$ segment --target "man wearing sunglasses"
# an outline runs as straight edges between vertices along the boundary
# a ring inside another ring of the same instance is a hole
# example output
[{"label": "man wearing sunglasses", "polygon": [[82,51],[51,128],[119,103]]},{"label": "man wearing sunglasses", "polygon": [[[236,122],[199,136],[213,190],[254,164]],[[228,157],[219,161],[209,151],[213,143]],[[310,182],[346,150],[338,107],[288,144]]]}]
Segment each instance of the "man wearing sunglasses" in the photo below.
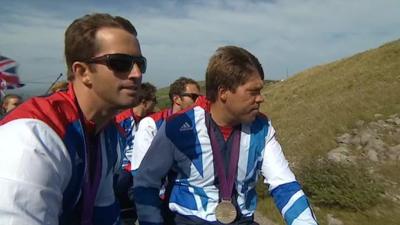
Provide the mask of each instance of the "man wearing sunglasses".
[{"label": "man wearing sunglasses", "polygon": [[201,224],[215,224],[256,225],[254,218],[257,202],[256,184],[260,174],[264,176],[264,182],[269,185],[269,190],[276,204],[287,224],[306,225],[316,225],[317,223],[305,195],[290,169],[280,146],[275,137],[275,132],[269,119],[258,111],[264,99],[262,92],[264,76],[263,69],[257,58],[245,49],[234,46],[226,46],[218,49],[210,59],[206,73],[206,98],[199,96],[194,107],[170,117],[163,123],[136,172],[134,179],[134,193],[139,221],[145,224],[162,224],[163,222],[158,195],[162,180],[171,169],[177,173],[169,200],[169,208],[174,212],[176,225]]},{"label": "man wearing sunglasses", "polygon": [[[135,173],[148,149],[157,131],[165,120],[170,116],[193,105],[200,94],[200,87],[198,83],[192,79],[184,77],[180,77],[170,85],[169,96],[171,103],[171,107],[158,112],[142,119],[136,132],[133,147],[131,162],[131,169],[133,174]],[[163,216],[167,224],[173,224],[173,215],[168,208],[168,202],[171,185],[170,187],[165,182],[163,188],[160,193],[160,196],[163,200]],[[171,173],[169,178],[174,177]]]},{"label": "man wearing sunglasses", "polygon": [[126,141],[118,134],[121,130],[113,120],[118,111],[131,107],[135,104],[142,76],[146,69],[146,60],[142,55],[135,27],[127,20],[121,17],[98,13],[77,18],[65,31],[65,54],[69,84],[67,90],[57,92],[48,96],[33,98],[22,104],[0,121],[0,224],[114,224],[118,223],[119,210],[113,193],[113,178],[120,165],[121,153]]}]

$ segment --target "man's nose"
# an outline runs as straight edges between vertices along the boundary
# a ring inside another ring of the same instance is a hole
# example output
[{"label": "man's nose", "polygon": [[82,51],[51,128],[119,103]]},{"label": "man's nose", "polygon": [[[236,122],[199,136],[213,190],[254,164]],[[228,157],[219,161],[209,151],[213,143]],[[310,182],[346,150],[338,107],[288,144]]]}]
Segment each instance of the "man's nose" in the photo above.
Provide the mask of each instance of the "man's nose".
[{"label": "man's nose", "polygon": [[261,103],[264,102],[264,96],[260,93],[261,94],[257,95],[256,100],[257,103]]},{"label": "man's nose", "polygon": [[140,79],[142,78],[142,73],[139,66],[135,63],[129,75],[129,78]]}]

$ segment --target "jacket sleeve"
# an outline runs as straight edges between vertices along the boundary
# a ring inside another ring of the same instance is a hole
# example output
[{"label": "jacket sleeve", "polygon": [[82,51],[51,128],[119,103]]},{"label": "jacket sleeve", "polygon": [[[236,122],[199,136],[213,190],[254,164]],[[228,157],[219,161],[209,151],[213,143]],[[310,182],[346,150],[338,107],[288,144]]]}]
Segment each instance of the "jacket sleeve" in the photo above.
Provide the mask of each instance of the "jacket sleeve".
[{"label": "jacket sleeve", "polygon": [[0,194],[0,224],[8,225],[15,224],[29,224],[33,225],[52,224],[59,224],[58,218],[61,211],[63,193],[71,177],[71,161],[67,150],[59,136],[47,125],[39,120],[31,119],[18,119],[0,126],[0,185],[1,189]]},{"label": "jacket sleeve", "polygon": [[265,183],[269,184],[269,190],[274,200],[275,204],[284,218],[284,219],[288,225],[312,225],[317,224],[317,221],[306,196],[302,190],[300,185],[296,180],[283,153],[280,145],[276,139],[274,127],[270,126],[269,132],[266,138],[266,143],[263,160],[262,169],[262,173],[265,178]]},{"label": "jacket sleeve", "polygon": [[140,224],[149,224],[147,225],[163,224],[163,219],[161,215],[161,202],[159,195],[160,188],[162,184],[162,180],[167,174],[173,165],[175,148],[176,148],[165,134],[165,122],[156,135],[141,163],[134,177],[134,188],[133,188],[138,217]]},{"label": "jacket sleeve", "polygon": [[131,170],[133,175],[135,174],[141,163],[150,146],[152,141],[157,133],[157,129],[156,125],[154,121],[151,117],[147,117],[143,119],[142,119],[140,123],[139,124],[138,129],[136,132],[135,138],[133,146],[132,156],[130,160],[131,162]]}]

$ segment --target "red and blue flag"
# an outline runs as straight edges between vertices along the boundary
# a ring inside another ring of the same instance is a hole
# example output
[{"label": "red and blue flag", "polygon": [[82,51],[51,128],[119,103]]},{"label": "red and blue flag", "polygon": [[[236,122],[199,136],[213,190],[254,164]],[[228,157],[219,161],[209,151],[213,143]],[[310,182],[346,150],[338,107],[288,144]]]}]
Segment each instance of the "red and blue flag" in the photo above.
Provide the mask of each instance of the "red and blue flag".
[{"label": "red and blue flag", "polygon": [[12,89],[17,88],[24,86],[25,85],[21,83],[17,74],[17,66],[18,68],[17,62],[9,58],[0,55],[0,90]]}]

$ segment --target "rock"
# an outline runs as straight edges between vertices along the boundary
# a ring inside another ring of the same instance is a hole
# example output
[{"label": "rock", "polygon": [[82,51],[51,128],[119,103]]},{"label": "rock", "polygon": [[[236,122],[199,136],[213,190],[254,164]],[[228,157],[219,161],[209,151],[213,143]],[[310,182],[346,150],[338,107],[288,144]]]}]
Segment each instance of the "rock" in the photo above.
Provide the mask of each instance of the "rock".
[{"label": "rock", "polygon": [[341,162],[350,161],[349,157],[348,156],[349,150],[344,146],[340,146],[328,152],[327,157],[330,160],[336,162]]},{"label": "rock", "polygon": [[395,117],[394,122],[396,125],[400,125],[400,118],[396,118]]},{"label": "rock", "polygon": [[385,129],[390,129],[394,127],[392,125],[388,123],[383,120],[378,120],[378,122],[377,122],[379,126],[379,128],[380,130]]},{"label": "rock", "polygon": [[375,162],[379,161],[378,154],[376,151],[371,149],[372,150],[368,150],[367,155],[368,159]]},{"label": "rock", "polygon": [[378,138],[373,138],[375,139],[370,139],[369,138],[368,143],[364,148],[364,150],[368,152],[368,151],[373,150],[377,152],[385,152],[387,150],[387,146],[382,140]]},{"label": "rock", "polygon": [[327,224],[330,225],[343,225],[343,222],[340,220],[336,218],[331,214],[327,214]]},{"label": "rock", "polygon": [[400,153],[400,144],[398,145],[389,147],[389,148],[391,151],[395,151]]},{"label": "rock", "polygon": [[369,123],[368,126],[369,128],[376,129],[380,129],[380,127],[381,127],[379,123],[375,121],[373,121]]},{"label": "rock", "polygon": [[388,123],[396,124],[395,123],[395,119],[391,118],[384,120]]},{"label": "rock", "polygon": [[376,135],[377,136],[376,132],[372,131],[374,130],[368,129],[365,129],[361,130],[358,136],[359,136],[360,140],[360,144],[363,146],[367,145],[369,141],[373,139]]},{"label": "rock", "polygon": [[361,120],[358,120],[356,123],[356,127],[360,128],[361,127],[365,124],[365,121]]},{"label": "rock", "polygon": [[398,145],[389,147],[387,152],[386,153],[387,157],[391,160],[400,160],[400,144]]},{"label": "rock", "polygon": [[383,116],[382,114],[374,114],[375,119],[376,118],[379,118]]},{"label": "rock", "polygon": [[336,138],[336,142],[340,144],[349,144],[351,143],[352,135],[351,135],[347,133],[344,134]]},{"label": "rock", "polygon": [[359,135],[354,135],[356,136],[352,136],[354,137],[352,138],[350,143],[355,146],[359,146],[361,142],[361,139]]}]

